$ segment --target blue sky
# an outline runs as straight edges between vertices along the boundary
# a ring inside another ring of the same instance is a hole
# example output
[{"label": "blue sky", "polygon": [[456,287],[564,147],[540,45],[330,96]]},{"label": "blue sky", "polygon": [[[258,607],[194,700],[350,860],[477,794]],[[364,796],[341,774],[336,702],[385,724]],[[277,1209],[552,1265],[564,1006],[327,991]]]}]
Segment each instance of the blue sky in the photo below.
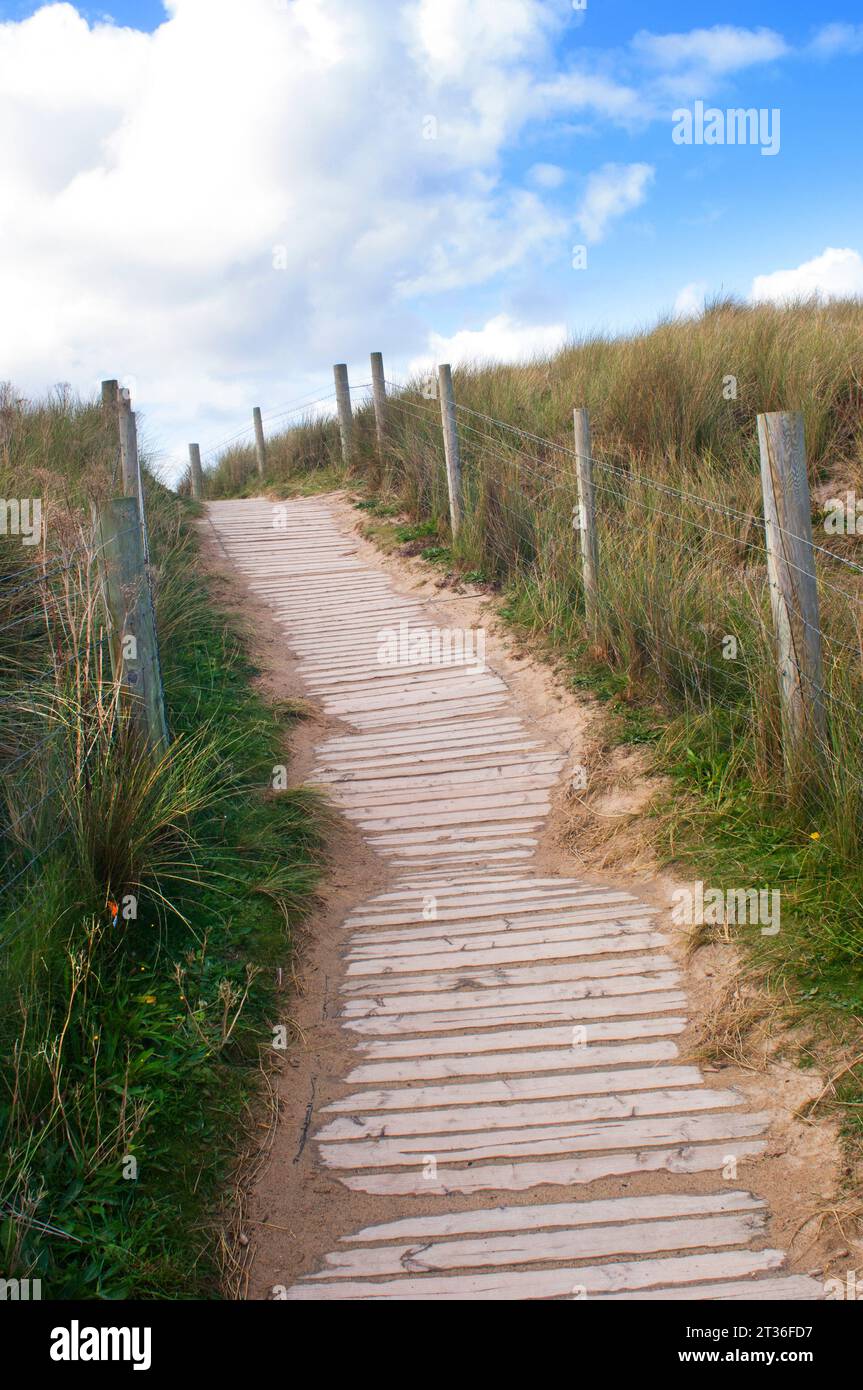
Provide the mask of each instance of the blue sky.
[{"label": "blue sky", "polygon": [[[354,381],[367,380],[367,353],[380,348],[394,377],[447,358],[522,355],[590,331],[625,331],[670,313],[694,312],[713,293],[778,299],[794,292],[863,293],[863,194],[857,170],[863,33],[859,7],[840,0],[820,12],[799,3],[589,1],[581,11],[566,0],[174,0],[168,10],[150,0],[120,0],[107,6],[37,5],[0,2],[0,171],[7,194],[0,215],[0,292],[7,307],[0,330],[0,375],[34,393],[62,379],[87,393],[102,374],[129,378],[153,443],[175,465],[190,437],[209,444],[247,424],[253,403],[273,413],[299,397],[330,391],[332,361],[348,360]],[[673,112],[707,107],[779,110],[779,151],[766,156],[757,144],[681,145],[672,140]],[[586,247],[586,267],[573,268],[576,246]]]}]

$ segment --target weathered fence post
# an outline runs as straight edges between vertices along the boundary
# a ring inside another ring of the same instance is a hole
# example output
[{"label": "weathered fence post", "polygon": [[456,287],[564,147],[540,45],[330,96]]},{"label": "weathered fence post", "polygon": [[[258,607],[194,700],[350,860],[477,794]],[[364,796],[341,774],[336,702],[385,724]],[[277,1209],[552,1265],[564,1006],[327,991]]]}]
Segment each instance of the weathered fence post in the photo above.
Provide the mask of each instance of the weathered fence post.
[{"label": "weathered fence post", "polygon": [[189,447],[190,464],[191,494],[193,498],[201,498],[203,494],[203,479],[200,446],[196,443],[191,443]]},{"label": "weathered fence post", "polygon": [[257,469],[260,476],[264,476],[266,467],[266,445],[263,427],[261,408],[256,406],[253,411],[253,416],[256,446]]},{"label": "weathered fence post", "polygon": [[446,464],[452,535],[455,540],[460,530],[462,519],[461,461],[454,394],[451,369],[449,364],[441,364],[438,369],[439,389]]},{"label": "weathered fence post", "polygon": [[101,381],[101,401],[103,416],[107,425],[116,425],[119,403],[119,382],[115,379]]},{"label": "weathered fence post", "polygon": [[591,435],[588,409],[576,408],[573,413],[578,499],[578,526],[579,530],[586,619],[589,626],[595,631],[599,614],[598,574],[598,554]]},{"label": "weathered fence post", "polygon": [[131,700],[132,717],[152,750],[159,751],[168,745],[169,738],[161,676],[155,618],[146,570],[140,506],[136,495],[110,500],[94,511],[97,551],[109,624],[112,668],[115,677]]},{"label": "weathered fence post", "polygon": [[125,496],[136,496],[138,489],[138,455],[136,421],[131,406],[130,394],[126,389],[119,393],[118,402],[119,429],[123,490]]},{"label": "weathered fence post", "polygon": [[337,364],[333,367],[343,462],[346,467],[350,467],[353,460],[353,420],[347,364]]},{"label": "weathered fence post", "polygon": [[767,565],[776,642],[786,767],[790,781],[802,781],[815,770],[813,764],[826,740],[827,729],[824,703],[820,620],[802,414],[796,411],[758,414],[758,430],[767,550]]},{"label": "weathered fence post", "polygon": [[379,461],[383,464],[384,460],[386,429],[386,391],[383,358],[380,352],[371,353],[371,364],[373,400]]}]

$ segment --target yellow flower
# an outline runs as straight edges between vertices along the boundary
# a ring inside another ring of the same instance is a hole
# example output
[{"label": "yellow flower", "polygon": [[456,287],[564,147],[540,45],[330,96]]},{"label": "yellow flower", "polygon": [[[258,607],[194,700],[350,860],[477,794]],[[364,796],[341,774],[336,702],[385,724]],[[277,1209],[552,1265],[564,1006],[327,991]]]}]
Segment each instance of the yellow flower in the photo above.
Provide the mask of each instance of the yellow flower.
[{"label": "yellow flower", "polygon": [[814,841],[817,841],[821,839],[820,832],[815,831],[811,833],[809,838]]},{"label": "yellow flower", "polygon": [[157,1001],[156,996],[152,995],[144,996],[143,1002],[147,1004],[155,1004]]}]

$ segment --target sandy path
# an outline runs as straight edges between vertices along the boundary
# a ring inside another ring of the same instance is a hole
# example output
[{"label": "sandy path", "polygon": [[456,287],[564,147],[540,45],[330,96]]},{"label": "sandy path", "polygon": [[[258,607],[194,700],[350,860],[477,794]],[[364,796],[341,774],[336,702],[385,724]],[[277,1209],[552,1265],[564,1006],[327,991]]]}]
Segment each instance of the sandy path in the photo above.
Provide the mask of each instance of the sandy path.
[{"label": "sandy path", "polygon": [[[211,503],[209,517],[229,560],[284,633],[306,692],[329,722],[306,778],[325,787],[359,835],[358,884],[343,883],[313,951],[302,1027],[313,1031],[290,1121],[301,1138],[296,1155],[278,1154],[259,1201],[259,1224],[282,1237],[268,1241],[255,1292],[295,1299],[818,1298],[823,1286],[809,1277],[785,1272],[785,1255],[766,1242],[767,1203],[738,1184],[737,1167],[763,1152],[769,1115],[748,1110],[738,1089],[707,1086],[700,1069],[681,1061],[678,1040],[687,1023],[687,996],[657,908],[622,883],[612,886],[547,871],[541,853],[543,830],[568,761],[558,742],[546,737],[506,681],[485,663],[474,632],[446,638],[426,597],[400,592],[382,567],[370,565],[333,503],[315,497],[276,505],[265,501]],[[377,890],[368,892],[370,850]]]}]

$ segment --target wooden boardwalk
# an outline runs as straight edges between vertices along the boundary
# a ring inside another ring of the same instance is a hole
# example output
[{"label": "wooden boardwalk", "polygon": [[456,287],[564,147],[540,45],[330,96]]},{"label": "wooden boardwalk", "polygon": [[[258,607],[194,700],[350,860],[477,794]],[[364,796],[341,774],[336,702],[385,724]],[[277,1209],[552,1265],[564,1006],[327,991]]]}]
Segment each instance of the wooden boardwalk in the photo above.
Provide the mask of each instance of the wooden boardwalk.
[{"label": "wooden boardwalk", "polygon": [[[338,1248],[290,1289],[290,1299],[523,1299],[527,1298],[804,1299],[824,1297],[820,1283],[784,1272],[784,1253],[764,1246],[765,1204],[724,1177],[734,1162],[762,1152],[768,1116],[746,1112],[734,1090],[708,1088],[698,1067],[681,1063],[675,1039],[686,1024],[686,998],[656,911],[631,894],[532,871],[538,838],[565,760],[523,721],[506,684],[468,649],[451,645],[445,665],[432,659],[443,642],[422,599],[397,594],[386,575],[362,560],[325,499],[303,499],[276,506],[264,501],[210,503],[209,516],[232,563],[257,595],[270,603],[298,659],[309,696],[348,731],[322,742],[314,775],[392,869],[389,885],[346,919],[341,1020],[356,1042],[348,1094],[314,1117],[320,1160],[348,1189],[416,1200],[416,1214],[343,1234]],[[627,1197],[627,1175],[708,1175],[709,1189]],[[495,1195],[498,1204],[465,1208],[471,1194]]]}]

